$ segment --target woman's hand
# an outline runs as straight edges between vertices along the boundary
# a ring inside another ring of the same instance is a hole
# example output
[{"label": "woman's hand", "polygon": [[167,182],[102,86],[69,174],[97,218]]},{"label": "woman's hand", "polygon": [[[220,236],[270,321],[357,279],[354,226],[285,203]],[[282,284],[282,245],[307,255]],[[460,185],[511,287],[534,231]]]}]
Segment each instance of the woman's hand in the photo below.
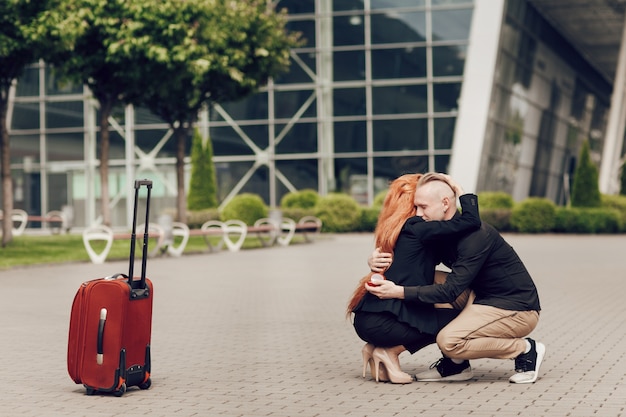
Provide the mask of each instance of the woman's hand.
[{"label": "woman's hand", "polygon": [[365,285],[366,290],[372,294],[380,299],[404,299],[404,287],[396,285],[393,281],[385,280],[376,282],[381,284],[374,286],[367,285],[367,282]]},{"label": "woman's hand", "polygon": [[380,248],[376,248],[368,259],[367,261],[371,271],[381,273],[388,269],[392,262],[392,253],[381,252]]}]

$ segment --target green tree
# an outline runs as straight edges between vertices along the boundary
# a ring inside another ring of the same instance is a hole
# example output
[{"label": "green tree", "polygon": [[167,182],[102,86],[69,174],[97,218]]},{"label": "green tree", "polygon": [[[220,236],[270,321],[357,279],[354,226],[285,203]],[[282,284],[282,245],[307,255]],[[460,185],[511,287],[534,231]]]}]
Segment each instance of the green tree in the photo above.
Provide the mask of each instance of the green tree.
[{"label": "green tree", "polygon": [[200,210],[210,208],[216,208],[218,204],[217,197],[217,182],[215,168],[212,158],[213,158],[212,142],[208,139],[204,139],[196,127],[192,140],[191,157],[191,174],[189,192],[187,199],[187,206],[189,210]]},{"label": "green tree", "polygon": [[601,204],[601,196],[599,188],[599,174],[598,169],[591,159],[590,154],[590,149],[588,141],[584,141],[582,146],[579,157],[578,163],[575,170],[571,198],[571,205],[574,207],[599,207]]},{"label": "green tree", "polygon": [[57,3],[53,0],[46,1],[12,0],[1,0],[0,5],[0,157],[2,192],[2,209],[4,213],[2,224],[2,247],[6,246],[11,240],[13,223],[10,214],[13,210],[13,191],[10,167],[10,150],[7,119],[9,92],[12,82],[21,75],[26,66],[38,60],[42,55],[43,51],[50,50],[55,46],[50,36],[39,36],[46,31],[39,30],[40,22],[38,18],[42,12]]},{"label": "green tree", "polygon": [[190,129],[194,126],[201,108],[212,103],[219,103],[239,99],[255,92],[267,82],[268,78],[288,70],[290,49],[298,44],[297,35],[288,33],[285,28],[286,23],[285,14],[270,8],[265,0],[250,1],[204,0],[144,0],[146,5],[131,18],[136,24],[121,26],[119,40],[109,46],[109,50],[121,55],[127,54],[129,58],[143,53],[142,68],[149,77],[145,77],[141,99],[142,104],[170,125],[176,142],[176,163],[178,188],[177,205],[177,219],[186,219],[186,205],[184,175],[184,160]]},{"label": "green tree", "polygon": [[42,20],[56,31],[62,41],[62,49],[48,54],[45,58],[62,78],[87,85],[98,103],[99,109],[100,140],[98,150],[100,162],[101,200],[101,212],[103,224],[110,224],[109,192],[109,150],[110,146],[109,119],[115,107],[124,104],[136,103],[137,97],[141,92],[141,83],[150,78],[148,72],[142,67],[144,52],[131,49],[134,53],[118,54],[115,46],[131,42],[124,27],[138,25],[133,17],[143,10],[144,0],[61,0],[60,7],[50,10]]}]

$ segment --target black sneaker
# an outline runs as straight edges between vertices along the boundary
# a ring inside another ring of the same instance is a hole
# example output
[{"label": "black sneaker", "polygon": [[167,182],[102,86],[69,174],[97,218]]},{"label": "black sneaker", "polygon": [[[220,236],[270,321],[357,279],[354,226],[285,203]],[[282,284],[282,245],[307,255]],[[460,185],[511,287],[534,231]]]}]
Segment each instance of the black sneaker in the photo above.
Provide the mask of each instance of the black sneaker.
[{"label": "black sneaker", "polygon": [[465,381],[473,378],[473,373],[469,361],[467,360],[460,364],[456,364],[450,358],[443,357],[431,365],[429,370],[415,375],[418,382],[419,381],[429,382],[442,381]]},{"label": "black sneaker", "polygon": [[512,375],[509,379],[510,382],[519,384],[530,383],[534,383],[537,379],[539,375],[539,370],[543,359],[545,355],[545,344],[535,342],[532,338],[527,338],[531,345],[530,352],[521,354],[515,359],[515,368],[516,374]]}]

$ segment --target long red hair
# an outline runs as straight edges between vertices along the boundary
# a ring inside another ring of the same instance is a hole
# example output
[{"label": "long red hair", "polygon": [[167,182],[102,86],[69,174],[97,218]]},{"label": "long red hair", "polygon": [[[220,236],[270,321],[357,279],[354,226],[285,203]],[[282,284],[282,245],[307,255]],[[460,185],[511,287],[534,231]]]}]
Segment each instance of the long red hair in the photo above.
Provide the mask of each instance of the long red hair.
[{"label": "long red hair", "polygon": [[[393,253],[397,239],[406,220],[416,214],[414,199],[417,183],[423,174],[404,174],[391,182],[380,213],[375,230],[375,247],[380,248],[381,252],[386,252]],[[348,303],[346,314],[349,318],[350,315],[366,293],[365,284],[375,272],[370,272],[360,280],[358,285]]]}]

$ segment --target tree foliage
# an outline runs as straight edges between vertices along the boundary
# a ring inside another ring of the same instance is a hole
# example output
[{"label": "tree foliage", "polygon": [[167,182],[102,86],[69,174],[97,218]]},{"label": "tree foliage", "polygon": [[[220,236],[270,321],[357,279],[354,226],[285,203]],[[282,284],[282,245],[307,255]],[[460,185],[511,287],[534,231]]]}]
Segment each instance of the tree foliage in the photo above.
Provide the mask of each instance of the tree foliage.
[{"label": "tree foliage", "polygon": [[599,174],[598,169],[591,159],[590,154],[590,149],[588,141],[585,141],[582,146],[579,157],[578,163],[575,170],[572,188],[571,203],[572,207],[599,207],[601,204],[601,196],[599,188]]},{"label": "tree foliage", "polygon": [[204,140],[196,127],[192,140],[191,155],[191,174],[187,204],[188,209],[196,211],[211,208],[215,208],[218,206],[217,195],[217,181],[215,169],[213,162],[213,153],[212,144],[209,139]]},{"label": "tree foliage", "polygon": [[[49,34],[42,36],[41,23],[39,18],[42,13],[56,4],[56,0],[41,0],[37,1],[21,0],[1,0],[0,5],[0,156],[2,191],[2,209],[4,213],[11,213],[13,209],[13,192],[10,168],[10,151],[7,121],[9,90],[14,80],[20,76],[27,65],[32,63],[41,57],[44,51],[52,51],[56,46]],[[12,238],[12,230],[13,224],[10,214],[2,218],[2,244],[3,248]]]},{"label": "tree foliage", "polygon": [[58,8],[50,10],[42,21],[48,25],[48,29],[56,34],[61,49],[47,55],[46,59],[62,77],[88,86],[99,105],[100,117],[99,121],[100,131],[99,153],[100,163],[101,203],[102,223],[110,224],[108,172],[109,150],[109,119],[115,107],[122,104],[137,103],[141,88],[141,83],[149,79],[149,75],[142,66],[144,52],[137,51],[133,54],[116,54],[116,45],[132,42],[124,28],[138,25],[134,18],[144,7],[144,0],[63,0]]},{"label": "tree foliage", "polygon": [[267,1],[189,0],[142,0],[142,8],[133,7],[132,24],[121,25],[119,40],[109,45],[109,51],[120,57],[142,56],[141,68],[148,76],[143,79],[140,103],[169,124],[176,142],[176,161],[178,187],[177,218],[181,219],[186,217],[184,177],[184,160],[189,131],[196,121],[198,113],[204,105],[239,99],[255,92],[266,83],[268,79],[288,69],[290,48],[297,45],[297,36],[287,32],[285,15],[269,8]]}]

